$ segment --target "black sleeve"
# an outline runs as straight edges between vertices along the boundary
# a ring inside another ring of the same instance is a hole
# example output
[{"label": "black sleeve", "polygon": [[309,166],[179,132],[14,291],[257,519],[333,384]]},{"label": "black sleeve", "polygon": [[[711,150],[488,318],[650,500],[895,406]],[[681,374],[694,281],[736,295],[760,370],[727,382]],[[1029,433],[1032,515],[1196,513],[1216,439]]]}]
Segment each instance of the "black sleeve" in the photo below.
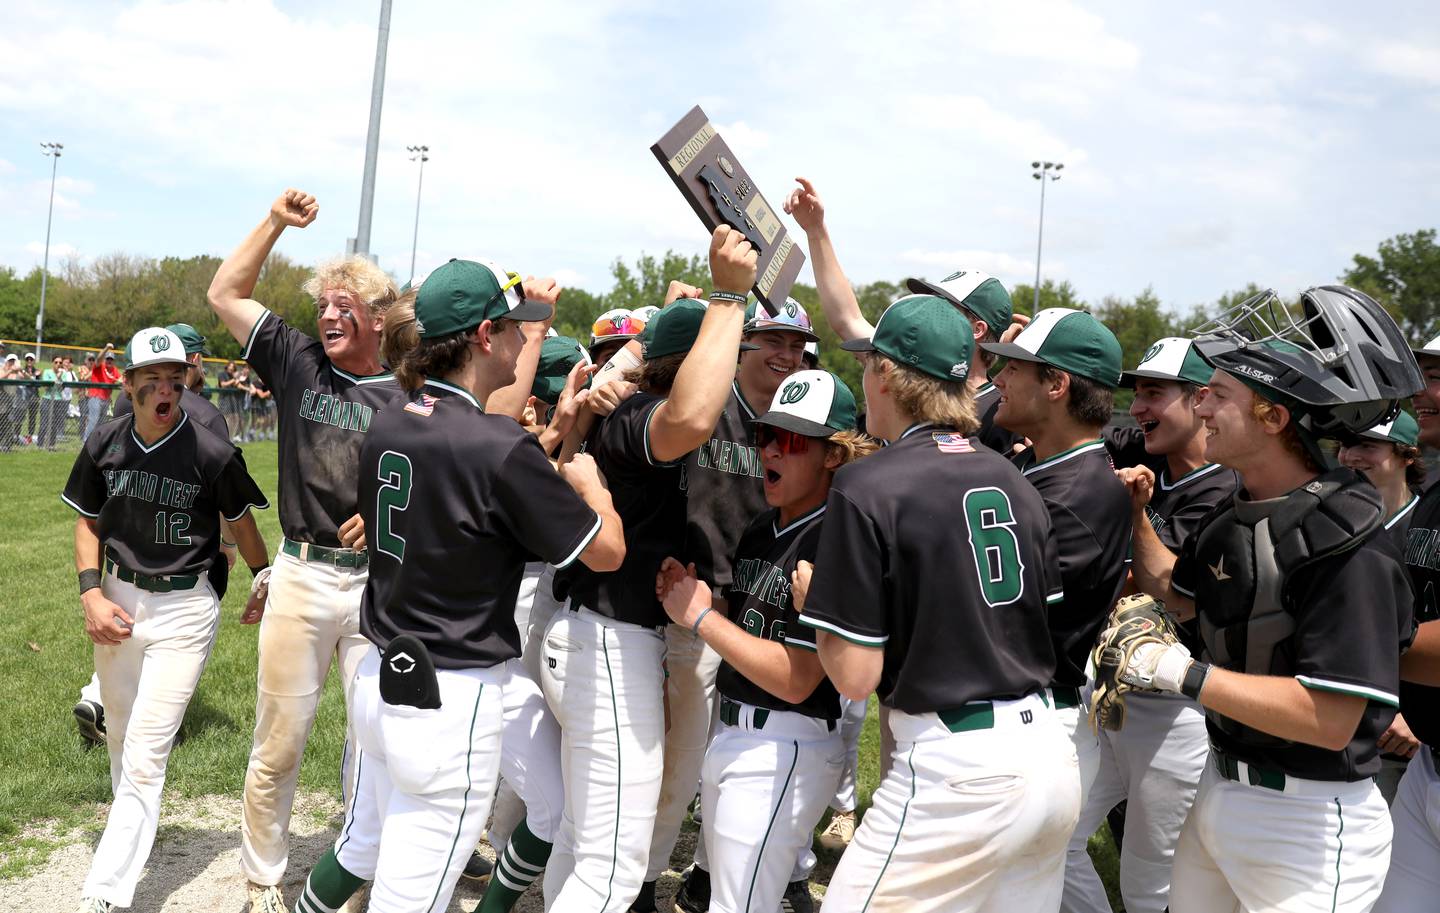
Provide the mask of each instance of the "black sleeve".
[{"label": "black sleeve", "polygon": [[618,469],[627,474],[644,473],[653,467],[675,465],[655,461],[651,455],[649,443],[649,425],[656,410],[665,399],[654,397],[647,397],[640,401],[629,400],[603,421],[598,437],[597,460],[603,453],[607,471]]},{"label": "black sleeve", "polygon": [[505,525],[525,549],[559,569],[574,562],[600,531],[602,520],[554,469],[534,436],[526,433],[509,452],[495,485],[496,509]]},{"label": "black sleeve", "polygon": [[1196,549],[1199,536],[1192,534],[1184,539],[1171,573],[1171,588],[1180,595],[1193,600],[1195,595],[1196,582],[1195,578],[1197,567]]},{"label": "black sleeve", "polygon": [[[104,478],[93,457],[90,446],[83,446],[77,456],[69,478],[61,496],[66,503],[81,514],[92,519],[98,516],[108,496]],[[97,436],[92,436],[90,443],[95,444],[101,439]]]},{"label": "black sleeve", "polygon": [[1188,541],[1199,528],[1204,518],[1214,509],[1215,505],[1201,501],[1190,501],[1179,506],[1171,513],[1163,527],[1157,535],[1163,545],[1172,552],[1178,555],[1184,542]]},{"label": "black sleeve", "polygon": [[857,644],[873,647],[882,646],[889,638],[886,613],[885,546],[874,521],[846,496],[837,483],[830,489],[815,565],[804,610],[798,618],[801,624],[831,632]]},{"label": "black sleeve", "polygon": [[1142,465],[1151,466],[1161,459],[1148,454],[1145,448],[1143,431],[1137,427],[1108,425],[1102,431],[1102,437],[1116,468],[1127,468]]},{"label": "black sleeve", "polygon": [[112,410],[112,418],[117,418],[133,412],[133,406],[127,394],[121,390],[116,393],[113,403]]},{"label": "black sleeve", "polygon": [[[817,651],[816,640],[816,628],[802,623],[792,601],[787,601],[783,617],[785,632],[785,644],[813,652]],[[783,569],[787,579],[801,560],[816,563],[823,522],[815,527],[803,532],[794,552],[795,560],[792,565]]]},{"label": "black sleeve", "polygon": [[310,338],[289,326],[277,315],[266,309],[251,330],[242,357],[263,382],[270,385],[283,382],[286,370],[297,351],[306,346],[319,344]]},{"label": "black sleeve", "polygon": [[214,496],[222,518],[228,522],[238,520],[251,508],[265,509],[269,507],[268,500],[249,474],[238,449],[231,447],[229,458],[214,482],[215,488]]},{"label": "black sleeve", "polygon": [[1066,506],[1047,499],[1046,503],[1055,537],[1059,561],[1059,575],[1066,588],[1087,589],[1100,580],[1102,575],[1110,571],[1104,565],[1104,551],[1095,534],[1085,522]]}]

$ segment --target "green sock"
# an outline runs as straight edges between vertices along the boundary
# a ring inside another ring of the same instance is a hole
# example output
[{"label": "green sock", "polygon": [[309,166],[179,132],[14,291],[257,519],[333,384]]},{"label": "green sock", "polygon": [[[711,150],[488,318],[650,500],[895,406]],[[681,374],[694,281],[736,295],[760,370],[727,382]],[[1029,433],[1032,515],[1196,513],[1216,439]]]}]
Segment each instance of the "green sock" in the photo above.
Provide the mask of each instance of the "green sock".
[{"label": "green sock", "polygon": [[347,871],[339,864],[332,846],[317,862],[309,874],[305,888],[295,906],[295,913],[335,913],[366,881]]},{"label": "green sock", "polygon": [[523,821],[513,834],[499,858],[476,913],[508,913],[533,882],[542,874],[552,850],[552,845],[535,836]]}]

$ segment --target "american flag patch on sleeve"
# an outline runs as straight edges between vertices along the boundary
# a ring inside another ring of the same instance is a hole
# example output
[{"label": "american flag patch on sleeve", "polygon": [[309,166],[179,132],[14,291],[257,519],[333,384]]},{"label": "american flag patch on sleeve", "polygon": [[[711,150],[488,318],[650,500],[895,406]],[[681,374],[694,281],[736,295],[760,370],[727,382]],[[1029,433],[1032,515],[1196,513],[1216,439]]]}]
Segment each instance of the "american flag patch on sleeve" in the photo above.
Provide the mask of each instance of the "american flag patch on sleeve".
[{"label": "american flag patch on sleeve", "polygon": [[403,409],[422,416],[429,417],[432,413],[437,399],[429,394],[421,393],[417,401],[407,402]]},{"label": "american flag patch on sleeve", "polygon": [[944,453],[969,453],[974,452],[974,448],[965,436],[954,433],[933,433],[932,438],[935,442],[938,449]]}]

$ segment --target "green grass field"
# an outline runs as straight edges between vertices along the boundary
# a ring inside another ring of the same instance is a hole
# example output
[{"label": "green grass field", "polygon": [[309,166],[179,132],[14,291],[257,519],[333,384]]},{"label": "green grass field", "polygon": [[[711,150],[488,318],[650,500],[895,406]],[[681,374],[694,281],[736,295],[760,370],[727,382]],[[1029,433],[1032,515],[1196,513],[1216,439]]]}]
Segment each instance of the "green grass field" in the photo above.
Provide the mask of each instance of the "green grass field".
[{"label": "green grass field", "polygon": [[[0,504],[5,504],[5,520],[0,526],[0,605],[8,622],[0,647],[0,734],[0,877],[16,877],[45,857],[46,845],[23,837],[28,825],[51,818],[65,825],[97,827],[97,804],[109,802],[108,758],[103,750],[86,748],[77,732],[71,710],[92,670],[92,645],[84,633],[73,565],[74,512],[58,499],[74,459],[73,454],[27,452],[0,456]],[[240,567],[225,600],[217,642],[169,761],[166,793],[192,796],[240,794],[254,723],[257,629],[237,623],[249,587],[249,572]],[[340,755],[344,736],[344,705],[335,675],[331,675],[301,770],[301,787],[338,792]],[[873,700],[861,745],[860,798],[863,810],[878,781],[879,736]],[[276,488],[276,445],[255,442],[244,449],[253,476],[274,503]],[[1115,905],[1115,852],[1104,829],[1090,844]],[[275,509],[259,512],[260,527],[273,553],[281,538]]]}]

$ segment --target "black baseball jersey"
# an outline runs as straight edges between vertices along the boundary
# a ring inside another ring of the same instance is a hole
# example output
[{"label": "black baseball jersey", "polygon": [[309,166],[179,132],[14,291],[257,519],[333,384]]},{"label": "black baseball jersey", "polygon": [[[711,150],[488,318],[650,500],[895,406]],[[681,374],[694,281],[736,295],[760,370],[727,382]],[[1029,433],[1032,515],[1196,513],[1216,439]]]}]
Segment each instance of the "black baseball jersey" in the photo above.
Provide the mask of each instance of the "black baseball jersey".
[{"label": "black baseball jersey", "polygon": [[1060,583],[1064,592],[1064,600],[1049,607],[1049,622],[1057,655],[1056,684],[1078,687],[1085,685],[1087,660],[1098,635],[1125,583],[1132,531],[1131,504],[1127,489],[1116,477],[1104,442],[1097,439],[1036,462],[1033,447],[1016,456],[1015,463],[1043,498],[1057,541]]},{"label": "black baseball jersey", "polygon": [[1137,427],[1106,427],[1104,434],[1106,444],[1116,468],[1127,468],[1143,465],[1155,472],[1156,479],[1150,502],[1146,508],[1147,519],[1163,545],[1177,555],[1181,545],[1213,507],[1231,496],[1239,486],[1239,475],[1233,470],[1214,463],[1205,464],[1172,480],[1165,455],[1151,455],[1144,449],[1144,433]]},{"label": "black baseball jersey", "polygon": [[369,573],[361,609],[361,632],[383,650],[396,635],[413,634],[427,646],[437,668],[488,667],[520,655],[520,637],[514,621],[514,609],[526,562],[538,559],[562,568],[574,562],[600,530],[601,520],[557,474],[536,439],[508,416],[488,416],[468,390],[430,379],[417,393],[376,415],[359,453],[359,499],[367,537]]},{"label": "black baseball jersey", "polygon": [[687,500],[687,528],[683,561],[695,563],[698,577],[718,590],[731,583],[731,557],[742,533],[753,518],[767,508],[763,488],[763,470],[758,450],[753,443],[753,426],[756,413],[746,401],[736,381],[710,440],[683,459],[682,480]]},{"label": "black baseball jersey", "polygon": [[[1414,616],[1417,623],[1440,621],[1440,484],[1432,484],[1402,521],[1402,525],[1408,523],[1403,553],[1414,593]],[[1400,710],[1416,738],[1430,747],[1440,746],[1440,689],[1402,681]]]},{"label": "black baseball jersey", "polygon": [[686,494],[682,487],[682,461],[658,463],[650,456],[648,426],[654,411],[664,399],[642,391],[627,399],[593,431],[585,449],[593,455],[609,486],[613,504],[625,529],[626,555],[619,570],[600,574],[578,564],[556,575],[555,595],[616,620],[657,628],[669,623],[662,604],[655,598],[655,579],[664,558],[678,555],[686,539]]},{"label": "black baseball jersey", "polygon": [[[1353,781],[1376,775],[1381,767],[1376,741],[1392,721],[1398,701],[1399,656],[1413,637],[1412,595],[1399,555],[1385,530],[1376,528],[1358,547],[1299,567],[1288,575],[1280,599],[1296,624],[1293,633],[1275,646],[1271,667],[1286,668],[1305,687],[1363,697],[1368,703],[1349,745],[1340,751],[1280,739],[1231,721],[1228,732],[1216,722],[1214,711],[1206,712],[1211,743],[1238,760],[1306,779]],[[1221,605],[1233,612],[1236,601],[1255,598],[1236,584],[1255,576],[1238,568],[1244,556],[1226,554],[1235,544],[1202,531],[1186,540],[1172,572],[1172,587],[1180,594],[1194,599],[1198,617],[1219,617]],[[1280,504],[1283,497],[1269,502],[1249,502],[1241,488],[1231,500],[1218,506],[1207,524],[1243,501],[1245,514],[1262,514]],[[1243,655],[1238,654],[1226,667],[1245,670]],[[1228,556],[1235,574],[1225,570]],[[1203,658],[1213,662],[1208,649]]]},{"label": "black baseball jersey", "polygon": [[252,507],[269,507],[266,498],[249,475],[237,449],[227,440],[194,423],[184,411],[173,429],[155,443],[145,446],[134,432],[134,415],[104,423],[84,442],[61,498],[82,515],[96,519],[98,536],[124,567],[151,576],[205,574],[220,545],[220,518],[236,521]]},{"label": "black baseball jersey", "polygon": [[[791,602],[791,575],[800,560],[815,562],[825,508],[821,507],[779,529],[779,509],[768,510],[755,518],[744,532],[734,554],[734,580],[725,593],[729,606],[729,618],[754,636],[815,652],[815,628],[800,624]],[[839,696],[831,681],[824,677],[804,702],[790,704],[750,681],[727,662],[722,662],[715,681],[721,694],[736,701],[774,710],[792,711],[816,718],[835,720],[841,715]]]},{"label": "black baseball jersey", "polygon": [[[218,408],[208,399],[193,392],[188,387],[182,391],[180,406],[192,420],[206,428],[224,440],[230,440],[230,433],[224,417]],[[114,419],[133,413],[133,406],[129,398],[122,389],[115,398],[112,413]]]},{"label": "black baseball jersey", "polygon": [[1054,679],[1055,657],[1046,623],[1046,604],[1061,599],[1056,544],[1043,500],[1009,461],[947,428],[922,423],[907,430],[896,443],[838,470],[829,494],[813,578],[800,622],[866,646],[884,648],[884,665],[877,693],[886,705],[912,714],[950,709],[978,699],[1017,699],[1045,687]]},{"label": "black baseball jersey", "polygon": [[992,383],[988,381],[974,392],[975,411],[981,425],[975,435],[980,442],[996,452],[1008,457],[1012,454],[1014,445],[1023,442],[1023,437],[1012,432],[998,425],[995,420],[1001,394],[998,388]]},{"label": "black baseball jersey", "polygon": [[266,310],[251,331],[243,357],[273,392],[279,415],[279,514],[283,534],[291,540],[339,548],[338,528],[359,511],[356,499],[356,467],[361,444],[376,412],[389,400],[400,395],[400,389],[390,373],[357,378],[331,364],[320,342],[286,325],[278,316]]}]

